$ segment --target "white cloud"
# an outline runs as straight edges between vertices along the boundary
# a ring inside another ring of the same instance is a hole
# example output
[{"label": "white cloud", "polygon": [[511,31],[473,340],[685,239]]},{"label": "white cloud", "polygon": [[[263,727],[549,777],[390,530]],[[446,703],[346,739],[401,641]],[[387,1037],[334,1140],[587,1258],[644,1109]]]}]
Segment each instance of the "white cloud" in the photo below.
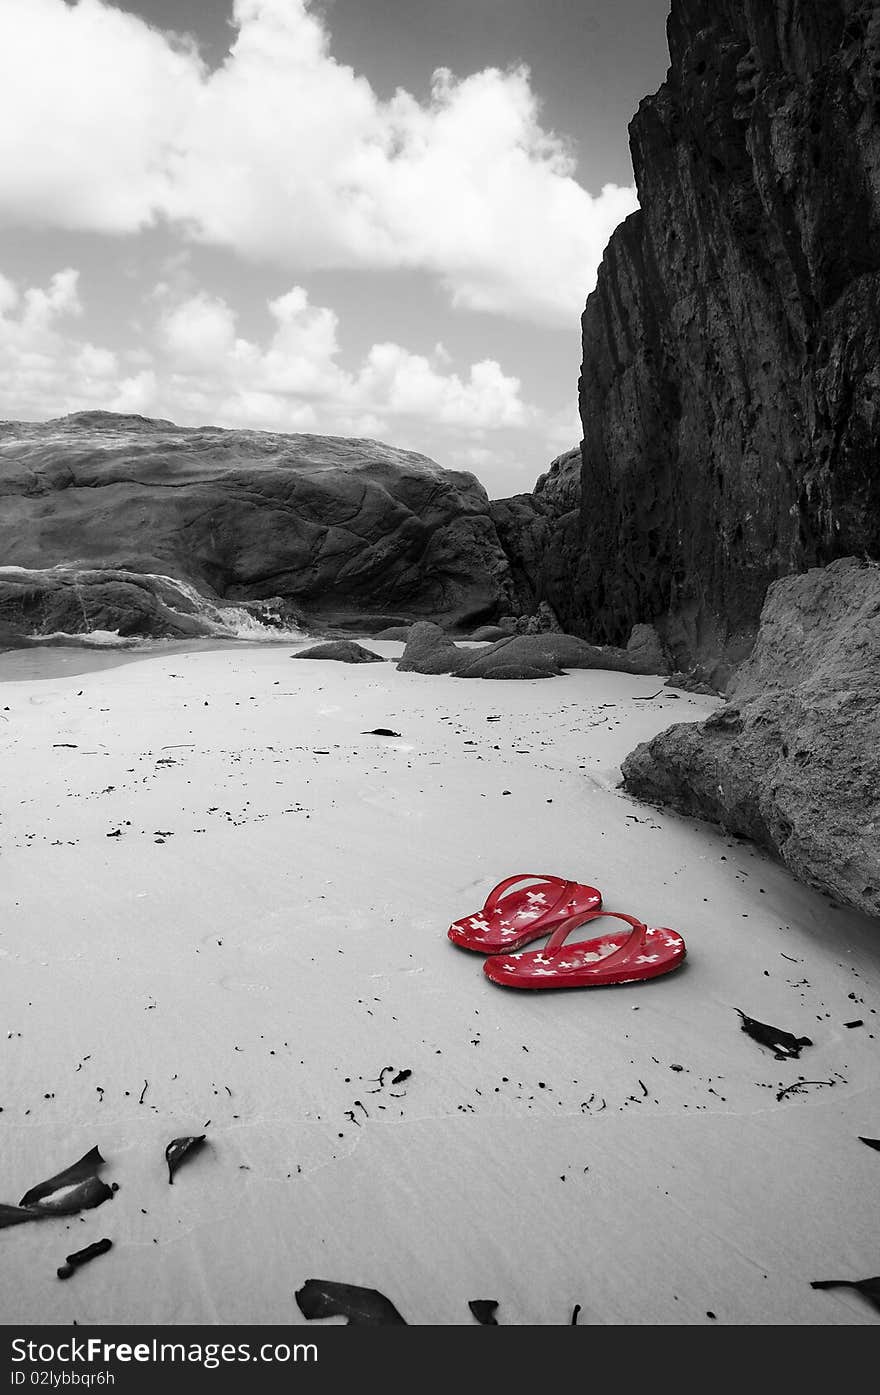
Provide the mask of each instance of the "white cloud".
[{"label": "white cloud", "polygon": [[34,287],[21,291],[0,274],[0,412],[39,419],[95,405],[117,411],[154,412],[184,424],[209,424],[347,435],[392,435],[430,428],[479,436],[531,424],[541,415],[521,399],[521,383],[492,359],[471,364],[464,374],[452,370],[449,354],[442,348],[429,358],[394,343],[374,344],[353,369],[342,365],[338,318],[331,308],[311,305],[303,288],[295,287],[267,304],[267,336],[262,342],[239,335],[236,312],[224,299],[198,291],[169,303],[166,296],[147,296],[154,319],[146,334],[153,351],[138,343],[117,352],[74,333],[84,310],[78,295],[78,271],[68,268],[54,275],[46,288]]},{"label": "white cloud", "polygon": [[441,69],[425,102],[403,91],[382,102],[364,78],[332,58],[327,29],[305,0],[234,0],[235,42],[223,67],[209,74],[195,51],[99,0],[3,0],[0,9],[0,221],[132,233],[161,216],[175,220],[188,236],[299,272],[317,268],[418,268],[439,277],[456,306],[570,325],[592,287],[602,250],[614,226],[636,206],[634,190],[608,185],[593,197],[577,183],[574,158],[563,140],[542,128],[539,104],[525,67],[507,73],[492,68],[460,79]]},{"label": "white cloud", "polygon": [[153,370],[146,369],[134,375],[122,378],[116,382],[114,392],[100,404],[107,410],[123,413],[149,415],[154,409],[158,393],[158,387],[156,375]]},{"label": "white cloud", "polygon": [[0,316],[5,315],[16,307],[18,300],[18,291],[14,284],[11,280],[0,273]]},{"label": "white cloud", "polygon": [[168,311],[162,319],[160,335],[170,366],[178,368],[183,372],[205,370],[224,364],[235,350],[235,317],[225,302],[197,294]]},{"label": "white cloud", "polygon": [[200,292],[166,310],[161,319],[158,338],[171,366],[175,397],[189,412],[214,410],[213,421],[282,429],[364,432],[364,421],[381,424],[410,419],[458,429],[479,431],[522,426],[535,414],[521,399],[519,379],[505,375],[497,361],[485,360],[471,365],[465,377],[449,370],[449,356],[444,349],[432,359],[390,342],[373,345],[354,370],[341,367],[338,318],[331,308],[310,305],[305,289],[296,287],[267,304],[273,328],[264,345],[238,336],[234,311],[224,300]]},{"label": "white cloud", "polygon": [[169,201],[170,185],[168,162],[176,130],[198,97],[202,71],[196,55],[175,51],[166,39],[134,17],[95,0],[81,0],[73,9],[61,0],[2,0],[0,22],[0,215],[11,221],[113,232],[132,231],[144,225]]},{"label": "white cloud", "polygon": [[21,293],[8,278],[0,274],[0,384],[3,390],[0,411],[24,419],[41,419],[89,407],[120,411],[142,411],[152,398],[156,379],[149,368],[136,375],[124,375],[115,351],[76,337],[70,326],[85,313],[78,292],[78,271],[68,267],[52,276],[46,288],[32,287]]}]

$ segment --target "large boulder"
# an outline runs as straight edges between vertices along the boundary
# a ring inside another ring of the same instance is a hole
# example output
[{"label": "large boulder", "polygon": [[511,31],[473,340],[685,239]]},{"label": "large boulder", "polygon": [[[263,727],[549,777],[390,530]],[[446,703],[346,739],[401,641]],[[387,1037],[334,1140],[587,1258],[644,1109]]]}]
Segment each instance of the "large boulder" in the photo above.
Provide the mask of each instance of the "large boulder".
[{"label": "large boulder", "polygon": [[[0,562],[35,571],[63,567],[76,571],[124,573],[184,581],[213,603],[284,602],[317,627],[367,631],[429,617],[451,627],[489,622],[517,608],[512,577],[490,515],[487,495],[473,475],[445,470],[425,457],[372,441],[213,428],[180,428],[169,422],[88,411],[45,423],[0,422]],[[125,611],[124,597],[117,591],[108,612]],[[83,629],[74,607],[64,621]],[[0,598],[0,618],[9,618]]]},{"label": "large boulder", "polygon": [[635,623],[654,622],[680,671],[702,662],[706,680],[721,687],[750,652],[768,583],[848,555],[880,556],[880,378],[880,10],[875,0],[672,0],[668,26],[670,66],[660,91],[642,101],[628,129],[640,207],[613,232],[583,317],[580,393],[583,465],[571,510],[547,510],[545,491],[491,506],[520,588],[551,602],[566,630],[619,646]]},{"label": "large boulder", "polygon": [[[577,663],[583,642],[572,636],[518,635],[494,642],[482,651],[471,651],[466,665],[457,670],[457,677],[504,680],[549,678],[559,676],[569,667],[582,666]],[[555,643],[544,643],[551,638]],[[563,656],[568,662],[563,664]]]},{"label": "large boulder", "polygon": [[380,629],[371,636],[377,640],[397,642],[405,642],[409,637],[412,628],[409,624],[402,626],[391,626]]},{"label": "large boulder", "polygon": [[397,667],[401,670],[425,673],[446,673],[465,678],[530,679],[558,676],[568,669],[582,668],[615,670],[633,673],[666,672],[666,668],[645,668],[646,656],[664,662],[641,638],[632,651],[591,645],[579,637],[551,631],[507,636],[477,649],[460,647],[437,626],[422,622],[414,626]]},{"label": "large boulder", "polygon": [[531,678],[556,676],[569,669],[593,669],[642,674],[663,674],[668,672],[668,666],[659,645],[651,645],[643,634],[637,635],[631,649],[592,645],[577,636],[549,631],[519,634],[499,640],[482,652],[472,656],[470,662],[457,670],[458,677],[505,678]]},{"label": "large boulder", "polygon": [[755,650],[732,684],[731,701],[702,724],[674,726],[634,750],[621,766],[625,788],[635,795],[717,823],[735,835],[752,839],[781,859],[801,880],[870,915],[880,916],[880,575],[880,566],[844,558],[827,567],[776,582],[768,591]]},{"label": "large boulder", "polygon": [[467,664],[471,657],[471,651],[460,649],[444,630],[432,622],[421,621],[412,626],[402,654],[396,665],[398,671],[428,674],[448,674],[456,672]]},{"label": "large boulder", "polygon": [[291,655],[294,659],[314,659],[329,660],[353,664],[385,662],[384,658],[351,639],[336,639],[308,647]]}]

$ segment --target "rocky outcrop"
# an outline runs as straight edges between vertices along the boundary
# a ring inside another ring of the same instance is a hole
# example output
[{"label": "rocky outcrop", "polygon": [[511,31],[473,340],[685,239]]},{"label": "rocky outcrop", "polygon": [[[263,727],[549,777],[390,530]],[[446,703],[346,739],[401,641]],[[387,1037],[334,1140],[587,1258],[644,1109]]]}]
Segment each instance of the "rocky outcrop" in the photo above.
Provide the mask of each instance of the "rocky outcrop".
[{"label": "rocky outcrop", "polygon": [[874,0],[673,0],[668,25],[670,69],[657,94],[642,101],[629,129],[640,207],[613,234],[584,314],[580,406],[584,437],[578,514],[549,519],[536,493],[532,505],[507,500],[505,543],[535,594],[549,600],[566,628],[599,643],[621,644],[635,622],[655,622],[681,670],[700,660],[717,685],[748,655],[768,583],[849,554],[880,555],[880,12]]},{"label": "rocky outcrop", "polygon": [[372,638],[383,641],[406,642],[409,636],[412,627],[408,625],[402,626],[392,626],[382,629],[377,632],[372,634]]},{"label": "rocky outcrop", "polygon": [[439,626],[422,622],[413,626],[403,653],[397,664],[399,670],[430,674],[451,674],[465,678],[528,679],[558,676],[568,669],[605,669],[641,674],[667,672],[662,654],[642,632],[635,632],[631,646],[626,649],[593,646],[576,636],[550,631],[507,636],[477,649],[460,647]]},{"label": "rocky outcrop", "polygon": [[446,632],[434,623],[422,621],[412,626],[403,652],[396,666],[399,671],[427,674],[448,674],[456,672],[470,661],[473,651],[459,648]]},{"label": "rocky outcrop", "polygon": [[754,840],[780,858],[801,879],[869,915],[880,916],[880,706],[877,688],[880,671],[880,566],[844,558],[827,567],[775,582],[769,589],[753,654],[736,675],[730,702],[701,725],[675,725],[629,754],[622,767],[625,788],[635,795],[717,823],[734,834]]},{"label": "rocky outcrop", "polygon": [[576,543],[579,514],[581,453],[579,446],[556,458],[546,473],[538,478],[533,492],[490,501],[490,513],[510,565],[515,588],[518,611],[525,615],[533,614],[550,591],[556,592],[564,586],[564,570],[570,547]]},{"label": "rocky outcrop", "polygon": [[298,651],[290,657],[297,659],[314,659],[329,660],[353,664],[385,662],[384,658],[351,639],[338,639],[311,646],[306,649]]},{"label": "rocky outcrop", "polygon": [[[262,607],[268,625],[283,606],[317,626],[368,631],[429,616],[451,627],[473,626],[517,609],[513,580],[490,515],[487,495],[473,475],[445,470],[423,456],[370,441],[207,428],[179,428],[168,422],[89,411],[47,423],[0,423],[0,564],[44,573],[36,608],[43,624],[84,626],[82,607],[70,600],[89,589],[96,609],[85,613],[89,628],[116,628],[119,617],[126,633],[182,633],[177,623],[163,631],[162,587],[167,579],[186,583],[213,604]],[[0,569],[0,621],[31,620],[20,586],[11,594]],[[62,566],[77,585],[53,587],[52,569]]]},{"label": "rocky outcrop", "polygon": [[[231,631],[250,621],[255,630],[270,624],[277,628],[278,611],[261,611],[257,620],[243,607],[225,608],[208,601],[191,586],[168,577],[142,574],[117,568],[75,568],[63,567],[36,569],[5,567],[0,568],[0,646],[7,639],[116,631],[121,638],[161,637],[190,638]],[[287,624],[298,629],[293,613]]]},{"label": "rocky outcrop", "polygon": [[548,678],[562,675],[566,669],[603,666],[590,662],[594,655],[592,647],[578,637],[561,634],[544,633],[531,635],[517,635],[492,643],[483,652],[471,650],[466,665],[456,670],[457,677],[507,680]]}]

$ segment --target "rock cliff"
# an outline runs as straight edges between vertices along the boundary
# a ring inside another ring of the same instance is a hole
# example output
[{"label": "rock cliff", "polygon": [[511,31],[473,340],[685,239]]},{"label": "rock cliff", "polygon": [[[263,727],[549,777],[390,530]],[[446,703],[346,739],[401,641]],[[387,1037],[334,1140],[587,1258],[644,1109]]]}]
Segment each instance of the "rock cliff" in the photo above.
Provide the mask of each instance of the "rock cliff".
[{"label": "rock cliff", "polygon": [[548,518],[535,495],[536,526],[505,537],[519,574],[529,575],[534,595],[550,602],[565,627],[600,643],[623,644],[635,622],[654,622],[681,670],[701,660],[719,684],[750,651],[768,583],[844,556],[880,552],[880,11],[874,0],[672,0],[668,29],[670,68],[660,91],[642,101],[629,129],[640,207],[613,234],[582,320],[583,360],[579,391],[584,435],[578,513]]},{"label": "rock cliff", "polygon": [[366,629],[428,617],[452,628],[472,626],[516,609],[513,580],[491,518],[486,492],[472,475],[444,470],[425,457],[370,441],[176,426],[170,422],[91,411],[44,423],[0,423],[0,622],[17,634],[118,627],[124,635],[201,633],[200,598],[247,609],[254,618],[275,624],[301,620],[316,626]]},{"label": "rock cliff", "polygon": [[490,501],[490,513],[510,564],[518,609],[525,614],[532,614],[550,589],[555,594],[565,589],[565,568],[578,536],[580,496],[581,452],[579,446],[556,458],[537,481],[533,492]]}]

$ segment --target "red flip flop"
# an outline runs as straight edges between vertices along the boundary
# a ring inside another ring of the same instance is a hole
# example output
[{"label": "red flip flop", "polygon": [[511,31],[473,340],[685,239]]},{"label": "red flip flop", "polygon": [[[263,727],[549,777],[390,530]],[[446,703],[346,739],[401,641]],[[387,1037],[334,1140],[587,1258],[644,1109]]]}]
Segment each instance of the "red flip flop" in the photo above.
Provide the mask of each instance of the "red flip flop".
[{"label": "red flip flop", "polygon": [[[448,930],[448,938],[458,946],[489,955],[516,949],[550,932],[576,916],[599,909],[602,903],[601,894],[596,888],[551,875],[519,874],[503,880],[489,894],[481,911],[454,922]],[[534,884],[515,891],[510,889],[524,880]]]},{"label": "red flip flop", "polygon": [[[648,979],[667,973],[680,965],[686,954],[685,942],[678,932],[667,928],[650,928],[634,917],[620,913],[598,910],[569,918],[555,930],[544,949],[515,956],[497,955],[487,960],[483,967],[484,973],[494,982],[504,986],[535,989],[608,985]],[[610,934],[568,945],[563,944],[572,930],[605,915],[616,917],[632,927],[628,935]]]}]

